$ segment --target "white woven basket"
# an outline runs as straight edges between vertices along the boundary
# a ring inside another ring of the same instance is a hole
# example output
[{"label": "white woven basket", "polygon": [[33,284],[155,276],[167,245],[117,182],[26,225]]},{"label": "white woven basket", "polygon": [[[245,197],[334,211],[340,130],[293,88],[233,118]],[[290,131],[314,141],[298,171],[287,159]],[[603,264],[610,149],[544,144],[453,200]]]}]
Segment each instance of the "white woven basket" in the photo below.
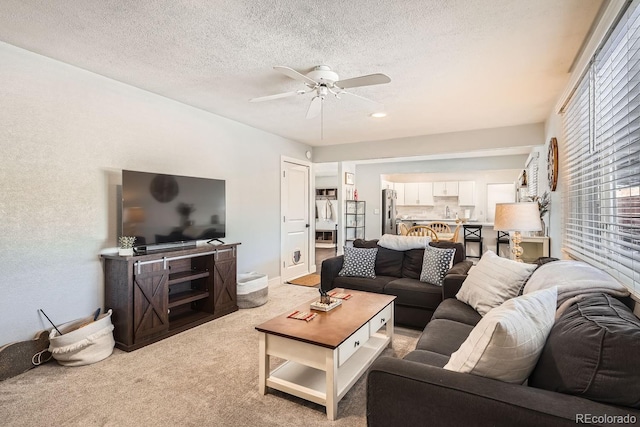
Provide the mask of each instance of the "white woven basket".
[{"label": "white woven basket", "polygon": [[103,360],[112,354],[115,342],[112,332],[114,328],[111,321],[112,310],[110,310],[93,322],[93,316],[68,322],[58,327],[62,334],[61,336],[54,328],[49,334],[49,350],[58,363],[65,366],[80,366],[94,363]]}]

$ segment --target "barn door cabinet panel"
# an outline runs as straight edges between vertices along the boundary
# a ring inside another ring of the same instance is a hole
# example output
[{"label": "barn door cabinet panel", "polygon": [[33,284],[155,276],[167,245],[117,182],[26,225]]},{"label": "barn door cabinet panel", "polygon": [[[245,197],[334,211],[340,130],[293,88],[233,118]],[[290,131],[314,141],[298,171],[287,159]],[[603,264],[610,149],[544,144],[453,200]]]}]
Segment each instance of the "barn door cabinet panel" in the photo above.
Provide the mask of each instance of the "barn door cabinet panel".
[{"label": "barn door cabinet panel", "polygon": [[237,279],[237,244],[226,244],[213,247],[208,246],[172,251],[163,251],[140,256],[122,257],[115,255],[103,255],[105,276],[105,308],[113,310],[114,335],[117,347],[126,351],[134,350],[195,326],[238,310],[236,293]]}]

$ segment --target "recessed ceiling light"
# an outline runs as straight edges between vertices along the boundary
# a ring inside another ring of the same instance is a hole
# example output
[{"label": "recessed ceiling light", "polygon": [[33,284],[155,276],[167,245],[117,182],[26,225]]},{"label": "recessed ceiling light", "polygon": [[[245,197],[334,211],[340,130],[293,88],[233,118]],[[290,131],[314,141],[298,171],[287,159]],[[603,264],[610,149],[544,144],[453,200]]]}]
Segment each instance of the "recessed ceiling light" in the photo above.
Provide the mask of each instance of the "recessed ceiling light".
[{"label": "recessed ceiling light", "polygon": [[382,118],[387,116],[388,115],[384,112],[377,112],[370,114],[370,117],[377,118]]}]

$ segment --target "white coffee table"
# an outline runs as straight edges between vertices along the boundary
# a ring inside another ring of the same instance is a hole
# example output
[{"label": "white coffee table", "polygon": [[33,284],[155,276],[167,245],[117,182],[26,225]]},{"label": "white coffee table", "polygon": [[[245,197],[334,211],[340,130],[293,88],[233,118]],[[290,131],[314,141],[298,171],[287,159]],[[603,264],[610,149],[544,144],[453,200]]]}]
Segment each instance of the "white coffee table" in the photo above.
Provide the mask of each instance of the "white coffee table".
[{"label": "white coffee table", "polygon": [[[343,301],[342,305],[328,312],[316,312],[319,316],[308,322],[286,317],[294,311],[311,311],[309,307],[311,300],[255,327],[260,332],[259,349],[259,392],[265,395],[268,387],[326,406],[328,420],[336,419],[338,403],[386,347],[392,344],[395,296],[341,289],[335,291],[352,294],[351,298]],[[270,356],[287,360],[270,372]]]}]

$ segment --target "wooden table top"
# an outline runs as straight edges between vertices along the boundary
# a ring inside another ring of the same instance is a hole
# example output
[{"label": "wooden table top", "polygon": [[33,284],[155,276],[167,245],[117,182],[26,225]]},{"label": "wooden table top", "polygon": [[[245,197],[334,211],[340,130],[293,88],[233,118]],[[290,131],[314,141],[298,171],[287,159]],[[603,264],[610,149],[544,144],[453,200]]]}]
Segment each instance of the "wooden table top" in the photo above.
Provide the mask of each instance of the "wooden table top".
[{"label": "wooden table top", "polygon": [[[328,312],[315,311],[310,309],[310,303],[319,300],[319,296],[287,311],[255,327],[258,331],[281,336],[329,348],[335,349],[350,336],[370,320],[396,298],[395,296],[337,288],[331,290],[351,294],[351,298],[342,301],[341,305]],[[301,311],[317,313],[316,317],[309,321],[295,319],[286,317],[296,310]]]}]

